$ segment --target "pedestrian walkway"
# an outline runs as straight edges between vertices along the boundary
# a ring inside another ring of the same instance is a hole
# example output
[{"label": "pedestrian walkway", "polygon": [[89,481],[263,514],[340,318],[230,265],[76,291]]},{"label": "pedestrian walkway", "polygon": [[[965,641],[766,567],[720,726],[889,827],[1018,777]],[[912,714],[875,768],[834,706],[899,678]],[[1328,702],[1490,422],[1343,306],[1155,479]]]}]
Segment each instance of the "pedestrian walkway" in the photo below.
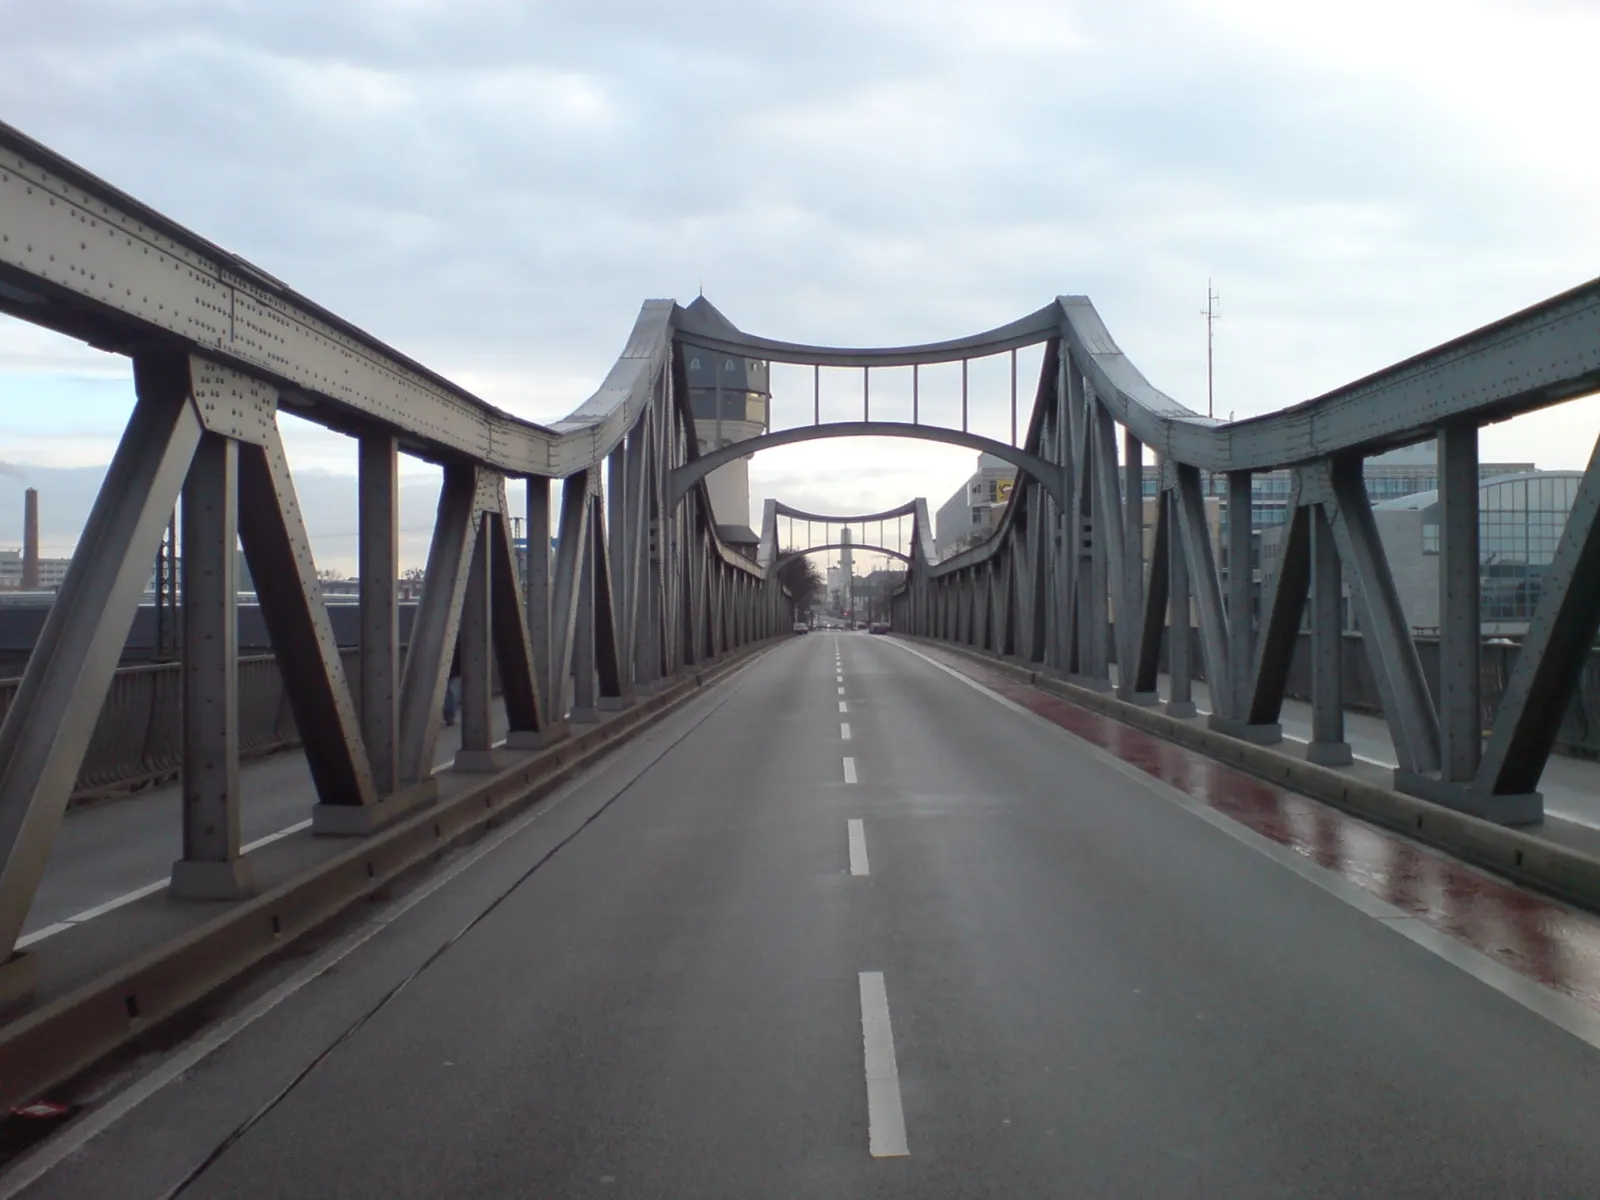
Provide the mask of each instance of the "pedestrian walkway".
[{"label": "pedestrian walkway", "polygon": [[[1550,757],[1540,783],[1547,816],[1600,831],[1600,762],[1554,754]],[[1379,716],[1347,711],[1345,715],[1345,736],[1357,760],[1392,770],[1398,765],[1387,723]],[[1285,739],[1303,744],[1311,740],[1312,716],[1310,703],[1286,698],[1283,703],[1280,720]],[[1192,698],[1198,710],[1206,716],[1212,712],[1208,686],[1198,679],[1192,683]],[[1169,676],[1162,674],[1157,687],[1163,698],[1171,696]],[[1116,666],[1111,665],[1112,680],[1116,680]]]}]

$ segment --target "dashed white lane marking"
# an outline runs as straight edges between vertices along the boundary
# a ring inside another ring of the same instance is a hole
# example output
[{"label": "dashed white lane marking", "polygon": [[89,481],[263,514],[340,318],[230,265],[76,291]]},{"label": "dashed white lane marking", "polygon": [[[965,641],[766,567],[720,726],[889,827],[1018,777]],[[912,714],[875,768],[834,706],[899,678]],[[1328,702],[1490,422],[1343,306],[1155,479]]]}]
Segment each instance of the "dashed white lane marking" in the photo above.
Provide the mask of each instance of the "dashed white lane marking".
[{"label": "dashed white lane marking", "polygon": [[850,724],[846,722],[841,722],[841,740],[852,740],[852,735]]},{"label": "dashed white lane marking", "polygon": [[852,757],[843,757],[843,772],[845,784],[853,784],[857,783],[857,777],[855,759]]},{"label": "dashed white lane marking", "polygon": [[849,711],[846,701],[839,701],[839,713],[846,713]]},{"label": "dashed white lane marking", "polygon": [[[21,950],[74,927],[166,889],[170,880],[165,878],[147,884],[53,923],[17,939],[14,948]],[[240,854],[247,853],[310,828],[313,820],[306,819],[240,846]],[[453,759],[453,751],[436,763],[436,769],[444,767]],[[502,739],[493,744],[497,747],[505,744]]]},{"label": "dashed white lane marking", "polygon": [[837,688],[837,695],[845,695],[845,690],[843,686]]},{"label": "dashed white lane marking", "polygon": [[847,826],[850,869],[852,876],[868,876],[869,870],[863,823],[862,819],[847,819]]},{"label": "dashed white lane marking", "polygon": [[869,1147],[872,1157],[908,1156],[909,1152],[884,977],[882,972],[860,972],[859,985],[868,1107]]}]

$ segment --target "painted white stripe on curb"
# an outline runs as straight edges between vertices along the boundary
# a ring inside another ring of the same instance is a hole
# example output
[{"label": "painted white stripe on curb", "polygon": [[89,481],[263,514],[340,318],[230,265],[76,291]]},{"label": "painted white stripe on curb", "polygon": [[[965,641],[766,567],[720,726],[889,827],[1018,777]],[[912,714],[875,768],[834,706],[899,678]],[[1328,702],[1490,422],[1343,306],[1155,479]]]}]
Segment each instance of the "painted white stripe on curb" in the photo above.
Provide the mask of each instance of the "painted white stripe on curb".
[{"label": "painted white stripe on curb", "polygon": [[853,757],[845,757],[843,760],[843,772],[845,784],[853,784],[857,783],[857,778],[855,760]]},{"label": "painted white stripe on curb", "polygon": [[869,1150],[873,1157],[907,1156],[909,1152],[884,977],[881,972],[860,972],[859,985],[868,1107]]},{"label": "painted white stripe on curb", "polygon": [[847,828],[850,868],[852,876],[869,876],[869,867],[862,819],[847,819]]}]

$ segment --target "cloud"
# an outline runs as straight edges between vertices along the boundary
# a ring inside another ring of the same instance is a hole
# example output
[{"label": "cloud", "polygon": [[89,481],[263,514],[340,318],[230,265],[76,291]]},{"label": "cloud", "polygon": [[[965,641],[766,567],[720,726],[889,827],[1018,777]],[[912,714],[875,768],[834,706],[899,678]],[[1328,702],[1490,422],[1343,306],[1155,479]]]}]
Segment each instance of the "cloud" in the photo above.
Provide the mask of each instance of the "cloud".
[{"label": "cloud", "polygon": [[[1204,285],[1214,278],[1224,300],[1216,353],[1218,407],[1244,416],[1302,400],[1574,284],[1600,253],[1600,162],[1569,149],[1585,143],[1591,5],[1357,0],[1335,7],[1229,0],[1148,0],[1131,4],[845,2],[798,5],[478,2],[58,0],[10,12],[0,55],[0,110],[31,134],[505,408],[542,421],[563,415],[603,378],[645,297],[707,294],[741,327],[790,340],[879,345],[948,337],[1000,324],[1066,291],[1090,294],[1123,348],[1158,386],[1198,407],[1205,396]],[[9,457],[73,466],[110,453],[113,404],[88,378],[127,379],[106,356],[0,324],[0,416]],[[931,459],[900,445],[873,470],[829,443],[756,465],[751,477],[793,503],[882,507],[921,493],[936,505],[971,468],[968,451]],[[298,467],[352,471],[347,441],[303,429],[287,436]],[[1497,451],[1500,429],[1485,433],[1485,456],[1556,458],[1600,429],[1591,422],[1533,455]],[[46,378],[62,402],[15,414],[20,374]],[[974,398],[974,420],[1005,424],[1005,399],[991,390]]]}]

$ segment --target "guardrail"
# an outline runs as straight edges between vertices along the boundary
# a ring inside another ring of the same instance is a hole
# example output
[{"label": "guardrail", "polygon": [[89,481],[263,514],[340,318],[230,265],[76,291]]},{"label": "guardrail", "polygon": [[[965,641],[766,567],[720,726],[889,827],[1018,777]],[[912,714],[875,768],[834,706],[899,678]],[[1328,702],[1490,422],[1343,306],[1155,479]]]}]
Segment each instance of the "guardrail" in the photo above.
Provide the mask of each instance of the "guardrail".
[{"label": "guardrail", "polygon": [[[182,766],[182,668],[179,662],[128,666],[117,670],[97,720],[71,796],[78,803],[175,779]],[[299,735],[277,660],[270,654],[239,659],[238,739],[241,757],[258,757],[298,745]],[[0,721],[8,712],[19,690],[21,679],[0,679]],[[347,671],[353,671],[359,655],[355,649],[340,653]]]}]

